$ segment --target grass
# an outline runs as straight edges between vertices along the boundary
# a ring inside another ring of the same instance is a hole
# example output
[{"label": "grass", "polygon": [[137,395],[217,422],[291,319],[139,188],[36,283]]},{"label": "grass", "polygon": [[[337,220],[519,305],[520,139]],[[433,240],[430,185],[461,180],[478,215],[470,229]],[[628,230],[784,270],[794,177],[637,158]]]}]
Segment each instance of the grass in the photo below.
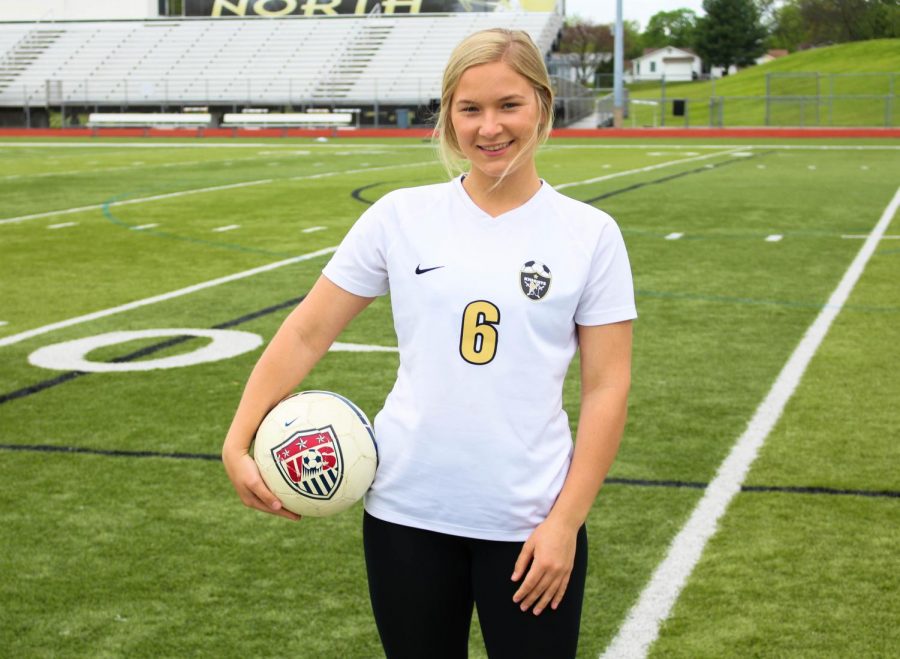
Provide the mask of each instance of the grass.
[{"label": "grass", "polygon": [[[667,125],[718,125],[720,108],[711,105],[711,99],[722,98],[721,120],[725,126],[762,125],[789,126],[801,125],[870,126],[897,125],[896,95],[900,77],[900,39],[882,39],[831,46],[795,53],[762,65],[749,67],[734,75],[708,81],[669,83],[665,86]],[[632,100],[658,100],[664,95],[660,84],[649,86],[643,85],[630,94]],[[654,120],[654,107],[631,105],[635,123],[639,125],[652,124]],[[688,106],[688,118],[672,116],[671,99],[685,99]],[[817,100],[785,99],[766,105],[766,95],[787,97],[806,96],[822,97]],[[819,79],[810,78],[810,74],[819,74]]]},{"label": "grass", "polygon": [[[258,350],[231,359],[178,369],[84,375],[54,384],[62,373],[32,366],[27,357],[42,346],[113,331],[222,325],[270,339],[294,300],[310,288],[328,257],[320,257],[0,346],[0,573],[0,645],[10,657],[245,656],[379,657],[381,652],[368,604],[360,542],[360,506],[340,516],[291,524],[242,509],[216,460],[221,441]],[[591,555],[579,656],[596,657],[606,647],[701,495],[696,485],[708,482],[862,244],[841,236],[869,232],[896,191],[900,152],[892,142],[585,142],[557,140],[542,150],[538,168],[553,185],[618,173],[622,176],[564,190],[611,213],[623,228],[634,272],[639,310],[629,424],[618,459],[588,521]],[[442,180],[429,146],[413,141],[178,141],[74,140],[37,146],[7,140],[0,148],[0,219],[86,207],[81,211],[0,224],[0,338],[336,245],[367,204],[393,188]],[[654,647],[654,656],[887,656],[900,640],[893,621],[900,612],[893,548],[898,542],[896,407],[900,245],[888,239],[880,245],[747,479],[762,490],[738,494]],[[395,354],[329,353],[302,386],[341,391],[373,417],[390,389],[399,361]],[[380,299],[346,329],[341,342],[395,345],[388,299]],[[144,341],[98,349],[89,358],[107,361],[148,344]],[[572,420],[578,413],[577,366],[572,366],[564,401]],[[192,351],[206,342],[197,338],[142,359]],[[782,488],[857,490],[874,496],[804,493]],[[471,656],[485,656],[477,627],[471,639]]]}]

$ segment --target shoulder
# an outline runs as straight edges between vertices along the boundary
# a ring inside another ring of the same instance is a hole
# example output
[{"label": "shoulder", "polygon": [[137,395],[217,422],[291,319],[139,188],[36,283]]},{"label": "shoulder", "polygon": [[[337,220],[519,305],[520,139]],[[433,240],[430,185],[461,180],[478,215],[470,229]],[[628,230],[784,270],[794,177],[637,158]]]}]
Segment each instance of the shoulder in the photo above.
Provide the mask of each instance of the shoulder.
[{"label": "shoulder", "polygon": [[607,213],[589,204],[567,196],[550,186],[547,195],[547,200],[557,212],[557,215],[565,221],[577,224],[593,225],[597,230],[609,225],[616,225],[615,220]]},{"label": "shoulder", "polygon": [[551,210],[552,222],[559,234],[566,237],[573,244],[573,248],[588,254],[594,253],[605,246],[621,243],[623,239],[617,222],[611,215],[589,204],[567,196],[549,186],[545,199]]}]

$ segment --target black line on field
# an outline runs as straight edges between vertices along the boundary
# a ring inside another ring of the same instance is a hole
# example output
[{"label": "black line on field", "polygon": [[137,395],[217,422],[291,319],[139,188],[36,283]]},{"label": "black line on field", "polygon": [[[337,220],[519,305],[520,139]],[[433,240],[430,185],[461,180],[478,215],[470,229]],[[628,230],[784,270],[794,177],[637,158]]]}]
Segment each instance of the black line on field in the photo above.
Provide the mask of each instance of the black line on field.
[{"label": "black line on field", "polygon": [[40,382],[36,384],[13,391],[9,393],[0,395],[0,404],[28,396],[69,381],[82,376],[89,375],[89,372],[75,371],[71,371],[62,374],[54,378]]},{"label": "black line on field", "polygon": [[[125,450],[46,445],[30,445],[0,444],[0,450],[23,452],[79,454],[129,458],[155,458],[187,460],[220,461],[220,455],[216,454],[171,452]],[[900,491],[886,490],[863,490],[820,487],[744,485],[740,491],[755,493],[778,493],[847,496],[859,496],[873,498],[900,498]],[[708,483],[685,481],[617,478],[607,478],[605,483],[610,484],[643,487],[656,487],[701,490],[707,488]]]},{"label": "black line on field", "polygon": [[853,496],[877,497],[900,498],[900,491],[884,490],[877,491],[848,489],[841,489],[821,487],[775,486],[756,486],[746,485],[741,487],[743,492],[775,492],[786,493],[809,494],[844,495]]},{"label": "black line on field", "polygon": [[385,184],[383,182],[377,182],[356,189],[351,192],[351,197],[364,204],[369,205],[374,204],[374,201],[370,201],[362,197],[361,194],[364,191],[377,186]]},{"label": "black line on field", "polygon": [[0,449],[14,451],[80,454],[97,455],[111,457],[152,458],[163,458],[187,460],[217,461],[221,459],[219,455],[211,454],[171,452],[139,451],[96,449],[75,447],[44,445],[20,445],[0,444]]},{"label": "black line on field", "polygon": [[[821,487],[748,485],[741,485],[741,491],[751,493],[779,493],[845,496],[857,496],[881,498],[900,498],[900,491],[888,490],[868,490],[844,489]],[[667,480],[657,480],[614,478],[607,478],[605,482],[609,484],[627,485],[645,487],[658,487],[696,489],[706,489],[708,483],[687,481]]]},{"label": "black line on field", "polygon": [[112,363],[123,363],[133,361],[141,358],[145,356],[153,354],[162,350],[188,341],[193,338],[199,338],[189,335],[180,335],[145,347],[130,353],[108,360]]},{"label": "black line on field", "polygon": [[663,480],[628,479],[622,478],[607,478],[604,483],[613,484],[631,485],[645,487],[660,487],[677,488],[704,489],[707,487],[707,483],[698,482]]},{"label": "black line on field", "polygon": [[596,202],[610,197],[629,192],[651,185],[661,184],[690,175],[712,171],[714,169],[741,162],[745,162],[757,158],[773,153],[773,151],[756,153],[750,156],[728,160],[723,162],[707,164],[701,167],[669,175],[653,180],[638,183],[614,190],[592,198],[584,200],[584,203],[592,204]]},{"label": "black line on field", "polygon": [[[28,396],[67,382],[82,376],[92,375],[88,372],[78,371],[70,371],[55,377],[6,394],[0,394],[0,404]],[[183,335],[170,338],[142,348],[138,350],[111,359],[109,363],[123,363],[136,360],[190,340],[202,338],[190,335]],[[210,329],[225,329],[239,325],[286,308],[296,306],[306,296],[300,296],[241,316],[237,318],[215,325]]]},{"label": "black line on field", "polygon": [[283,309],[289,307],[295,306],[301,302],[305,297],[305,295],[294,298],[285,301],[259,310],[220,324],[213,326],[212,329],[224,329],[244,323]]}]

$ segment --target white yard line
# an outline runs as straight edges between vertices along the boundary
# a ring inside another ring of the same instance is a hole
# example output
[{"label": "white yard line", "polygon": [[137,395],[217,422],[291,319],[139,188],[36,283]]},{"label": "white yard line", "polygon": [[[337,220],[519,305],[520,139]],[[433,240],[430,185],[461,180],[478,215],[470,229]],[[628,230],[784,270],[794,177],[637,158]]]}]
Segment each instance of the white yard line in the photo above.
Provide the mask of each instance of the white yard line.
[{"label": "white yard line", "polygon": [[229,225],[223,226],[212,229],[212,232],[226,232],[238,229],[241,226],[236,224]]},{"label": "white yard line", "polygon": [[313,226],[315,227],[311,227],[301,230],[302,233],[310,233],[317,232],[323,230],[324,230],[328,227],[322,226]]},{"label": "white yard line", "polygon": [[128,200],[110,202],[106,204],[99,204],[27,215],[4,219],[0,219],[0,225],[23,222],[29,220],[100,209],[106,206],[110,207],[135,204],[196,194],[272,183],[273,179],[262,179],[253,181],[188,190]]},{"label": "white yard line", "polygon": [[65,222],[62,223],[50,225],[46,228],[55,230],[56,229],[65,228],[79,225],[77,222]]},{"label": "white yard line", "polygon": [[292,177],[285,180],[310,180],[348,174],[353,174],[411,167],[421,167],[431,165],[439,165],[438,161],[426,161],[422,162],[417,162],[393,165],[389,165],[376,167],[367,167],[336,172],[326,172],[310,175],[304,175]]},{"label": "white yard line", "polygon": [[0,347],[14,344],[53,331],[142,307],[169,300],[234,281],[250,277],[283,267],[329,254],[336,250],[336,247],[328,247],[323,249],[226,276],[200,283],[173,291],[61,321],[5,337],[0,339]]},{"label": "white yard line", "polygon": [[334,342],[329,349],[329,351],[362,352],[399,352],[397,347],[373,345]]},{"label": "white yard line", "polygon": [[828,151],[891,151],[900,150],[900,146],[888,145],[803,145],[765,144],[742,145],[738,144],[695,144],[691,143],[677,144],[580,144],[570,145],[551,142],[541,148],[546,150],[567,149],[629,150],[651,149],[656,150],[666,149],[675,150],[697,149],[702,150],[732,149],[747,150],[769,150]]},{"label": "white yard line", "polygon": [[231,184],[194,189],[152,196],[92,205],[0,219],[0,225],[23,222],[29,220],[100,209],[106,206],[111,207],[136,204],[185,196],[195,194],[268,184],[279,181],[291,181],[310,180],[343,175],[410,167],[420,167],[431,164],[438,164],[428,161],[349,170],[329,172],[278,179],[262,179]]},{"label": "white yard line", "polygon": [[[353,149],[363,151],[373,149],[434,149],[430,143],[412,144],[370,143],[356,144],[339,141],[324,143],[306,143],[284,144],[242,142],[238,143],[182,143],[164,142],[160,143],[144,142],[95,143],[83,142],[0,142],[0,148],[18,147],[23,148],[128,148],[151,149],[224,149],[262,148],[275,150],[286,149]],[[605,144],[564,144],[552,141],[540,148],[544,150],[571,149],[619,150],[687,150],[708,150],[731,149],[752,150],[771,149],[805,151],[895,151],[900,150],[900,145],[860,145],[774,144],[696,144],[688,142],[683,144],[627,144],[623,143]]]},{"label": "white yard line", "polygon": [[780,417],[832,323],[844,305],[900,205],[900,187],[895,194],[824,307],[807,331],[781,371],[767,395],[757,409],[744,432],[736,442],[686,523],[673,541],[664,560],[659,565],[620,629],[600,659],[644,658],[658,636],[661,623],[667,619],[680,593],[701,556],[704,548],[717,529],[717,524],[741,486],[762,445]]},{"label": "white yard line", "polygon": [[[552,186],[557,190],[600,182],[633,174],[647,172],[680,164],[703,160],[731,154],[735,151],[732,149],[695,157],[674,160],[640,168],[618,172],[602,176],[584,180],[560,184]],[[743,149],[747,147],[739,147]]]},{"label": "white yard line", "polygon": [[241,142],[237,143],[185,143],[163,142],[159,143],[145,142],[128,142],[102,143],[80,142],[4,142],[0,141],[0,148],[18,147],[25,148],[101,148],[182,149],[187,148],[206,149],[237,148],[296,149],[301,148],[340,149],[345,150],[349,149],[368,150],[375,148],[414,149],[433,148],[432,144],[405,144],[371,143],[357,144],[336,142],[330,143],[304,143],[286,144]]},{"label": "white yard line", "polygon": [[[95,175],[102,173],[140,169],[148,170],[158,168],[181,167],[192,167],[197,165],[213,167],[224,164],[229,164],[233,161],[213,160],[197,160],[193,161],[183,161],[175,163],[151,163],[137,162],[129,165],[91,169],[54,171],[35,173],[24,175],[11,175],[0,177],[0,180],[5,180],[25,178],[43,178],[61,176]],[[243,163],[262,159],[262,156],[249,156],[251,157],[235,158],[234,160]]]}]

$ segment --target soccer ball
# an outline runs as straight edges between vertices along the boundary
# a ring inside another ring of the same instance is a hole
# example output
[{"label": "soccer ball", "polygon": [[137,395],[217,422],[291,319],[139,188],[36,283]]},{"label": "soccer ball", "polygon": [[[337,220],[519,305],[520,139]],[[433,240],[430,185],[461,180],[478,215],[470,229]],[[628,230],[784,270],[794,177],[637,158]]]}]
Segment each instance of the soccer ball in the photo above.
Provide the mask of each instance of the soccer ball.
[{"label": "soccer ball", "polygon": [[373,430],[367,417],[354,403],[335,393],[323,391],[306,391],[291,395],[273,408],[262,421],[254,439],[253,456],[265,483],[287,509],[303,516],[321,517],[333,515],[350,507],[362,497],[373,482],[377,463],[377,453]]}]

